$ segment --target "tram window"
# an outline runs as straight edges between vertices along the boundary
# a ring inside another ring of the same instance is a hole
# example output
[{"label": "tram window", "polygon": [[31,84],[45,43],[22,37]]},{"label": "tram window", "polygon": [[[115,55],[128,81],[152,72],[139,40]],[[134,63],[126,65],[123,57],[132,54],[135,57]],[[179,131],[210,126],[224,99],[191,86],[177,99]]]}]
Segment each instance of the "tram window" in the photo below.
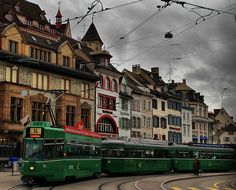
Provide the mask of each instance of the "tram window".
[{"label": "tram window", "polygon": [[56,145],[56,158],[62,158],[64,155],[64,146],[62,145]]},{"label": "tram window", "polygon": [[108,152],[106,148],[102,148],[101,151],[102,157],[107,157],[108,156]]},{"label": "tram window", "polygon": [[98,157],[96,156],[100,157],[101,153],[101,147],[99,146],[95,146],[94,149],[95,147],[94,152],[94,156],[95,156]]},{"label": "tram window", "polygon": [[44,159],[53,159],[54,157],[54,145],[44,145],[43,149],[44,155]]},{"label": "tram window", "polygon": [[25,143],[25,156],[24,154],[25,159],[34,159],[32,160],[42,159],[42,153],[43,143],[42,141],[34,140],[26,140]]},{"label": "tram window", "polygon": [[134,148],[130,148],[132,149],[127,149],[128,153],[128,157],[133,158],[137,157],[137,153],[138,153],[136,149]]},{"label": "tram window", "polygon": [[55,143],[54,139],[45,139],[44,144],[54,144]]},{"label": "tram window", "polygon": [[122,148],[113,148],[111,151],[112,157],[124,157],[124,149]]},{"label": "tram window", "polygon": [[138,149],[136,155],[136,157],[141,158],[145,157],[144,156],[144,150],[140,149]]}]

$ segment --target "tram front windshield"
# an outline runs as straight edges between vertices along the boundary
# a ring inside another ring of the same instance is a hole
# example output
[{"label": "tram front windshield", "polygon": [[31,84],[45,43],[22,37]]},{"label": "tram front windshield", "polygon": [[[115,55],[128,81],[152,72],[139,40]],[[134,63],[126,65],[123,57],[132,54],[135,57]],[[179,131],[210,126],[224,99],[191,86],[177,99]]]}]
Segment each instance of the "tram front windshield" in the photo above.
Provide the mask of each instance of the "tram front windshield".
[{"label": "tram front windshield", "polygon": [[38,160],[42,159],[43,153],[43,140],[32,140],[34,139],[30,140],[29,139],[25,140],[25,145],[24,149],[25,147],[24,158],[26,160]]}]

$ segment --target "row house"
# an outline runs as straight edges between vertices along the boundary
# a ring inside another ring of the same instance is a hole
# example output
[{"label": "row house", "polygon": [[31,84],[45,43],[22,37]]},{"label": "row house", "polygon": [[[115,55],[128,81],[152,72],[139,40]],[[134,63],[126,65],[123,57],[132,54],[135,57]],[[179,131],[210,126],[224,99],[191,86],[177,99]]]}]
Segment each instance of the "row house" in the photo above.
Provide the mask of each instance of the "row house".
[{"label": "row house", "polygon": [[124,68],[123,73],[124,77],[126,78],[127,84],[132,90],[131,94],[133,99],[131,108],[132,110],[132,120],[131,137],[134,138],[138,138],[151,139],[153,138],[152,123],[152,95],[150,94],[150,90],[149,88],[138,81],[138,75],[125,69]]},{"label": "row house", "polygon": [[96,114],[95,112],[96,118],[95,131],[99,133],[105,137],[113,138],[117,138],[119,135],[119,129],[120,107],[120,90],[119,81],[122,75],[110,62],[111,57],[112,57],[108,51],[102,49],[103,43],[101,39],[93,22],[92,22],[86,33],[82,39],[82,40],[91,50],[89,53],[95,63],[95,67],[94,69],[95,73],[100,79],[96,86]]},{"label": "row house", "polygon": [[222,108],[220,109],[214,109],[214,112],[212,113],[208,113],[209,118],[214,121],[210,123],[212,124],[212,143],[217,144],[235,144],[236,142],[236,126],[233,120],[233,116],[232,118],[225,109],[226,108]]},{"label": "row house", "polygon": [[[175,83],[173,80],[171,85],[170,83],[171,89],[175,90],[178,95],[182,97],[183,101],[185,104],[184,114],[186,119],[185,118],[186,134],[187,136],[184,137],[188,138],[188,128],[187,128],[189,125],[191,130],[192,128],[192,142],[197,143],[206,143],[208,140],[208,121],[209,123],[208,116],[208,107],[204,102],[204,96],[199,93],[196,92],[186,84],[186,79],[183,79],[183,81],[179,83]],[[192,114],[193,115],[188,118],[188,114]],[[192,119],[192,127],[190,122]],[[187,111],[187,110],[191,110],[192,111]],[[186,111],[186,107],[187,105],[187,109]]]},{"label": "row house", "polygon": [[127,81],[125,77],[121,77],[120,80],[120,98],[118,106],[120,107],[119,130],[119,137],[124,139],[128,139],[131,138],[131,133],[132,119],[131,121],[132,115],[131,107],[133,100],[131,88],[128,85]]},{"label": "row house", "polygon": [[[92,60],[87,47],[81,43],[71,38],[68,32],[68,22],[64,29],[59,28],[64,24],[60,24],[62,15],[57,14],[57,26],[52,24],[47,20],[45,11],[41,10],[39,6],[28,1],[4,0],[0,2],[0,100],[0,145],[1,149],[0,153],[0,157],[6,157],[10,155],[19,155],[19,147],[22,142],[22,135],[23,127],[20,121],[24,118],[40,121],[49,121],[58,126],[73,125],[82,120],[84,128],[90,130],[94,130],[95,96],[95,89],[96,83],[99,79],[95,74],[91,65],[84,64],[83,68],[78,67],[78,62],[82,61],[84,63],[91,62]],[[51,117],[46,104],[51,101],[52,103],[52,109],[55,117]],[[64,31],[65,35],[60,31]]]}]

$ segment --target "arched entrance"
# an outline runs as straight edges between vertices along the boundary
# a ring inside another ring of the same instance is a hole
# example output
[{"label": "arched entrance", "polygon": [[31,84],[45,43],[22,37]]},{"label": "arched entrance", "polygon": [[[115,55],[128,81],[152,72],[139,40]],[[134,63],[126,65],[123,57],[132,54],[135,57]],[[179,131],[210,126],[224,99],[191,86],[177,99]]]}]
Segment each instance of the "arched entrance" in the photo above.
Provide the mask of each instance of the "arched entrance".
[{"label": "arched entrance", "polygon": [[109,115],[102,115],[97,122],[96,127],[96,132],[102,133],[117,134],[118,134],[118,128],[115,120]]}]

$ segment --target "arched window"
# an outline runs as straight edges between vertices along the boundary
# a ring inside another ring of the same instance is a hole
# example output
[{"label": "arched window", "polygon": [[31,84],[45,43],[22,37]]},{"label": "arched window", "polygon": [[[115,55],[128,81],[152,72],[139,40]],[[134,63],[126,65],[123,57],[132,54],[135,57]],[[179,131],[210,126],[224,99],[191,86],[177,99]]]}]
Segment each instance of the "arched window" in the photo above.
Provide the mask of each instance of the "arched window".
[{"label": "arched window", "polygon": [[116,92],[118,91],[117,86],[118,88],[117,83],[117,82],[114,78],[112,81],[112,90]]},{"label": "arched window", "polygon": [[106,81],[106,88],[109,89],[110,89],[111,85],[110,84],[110,80],[107,76]]},{"label": "arched window", "polygon": [[103,75],[100,75],[100,79],[99,84],[98,86],[102,88],[104,88],[104,80],[102,76]]}]

